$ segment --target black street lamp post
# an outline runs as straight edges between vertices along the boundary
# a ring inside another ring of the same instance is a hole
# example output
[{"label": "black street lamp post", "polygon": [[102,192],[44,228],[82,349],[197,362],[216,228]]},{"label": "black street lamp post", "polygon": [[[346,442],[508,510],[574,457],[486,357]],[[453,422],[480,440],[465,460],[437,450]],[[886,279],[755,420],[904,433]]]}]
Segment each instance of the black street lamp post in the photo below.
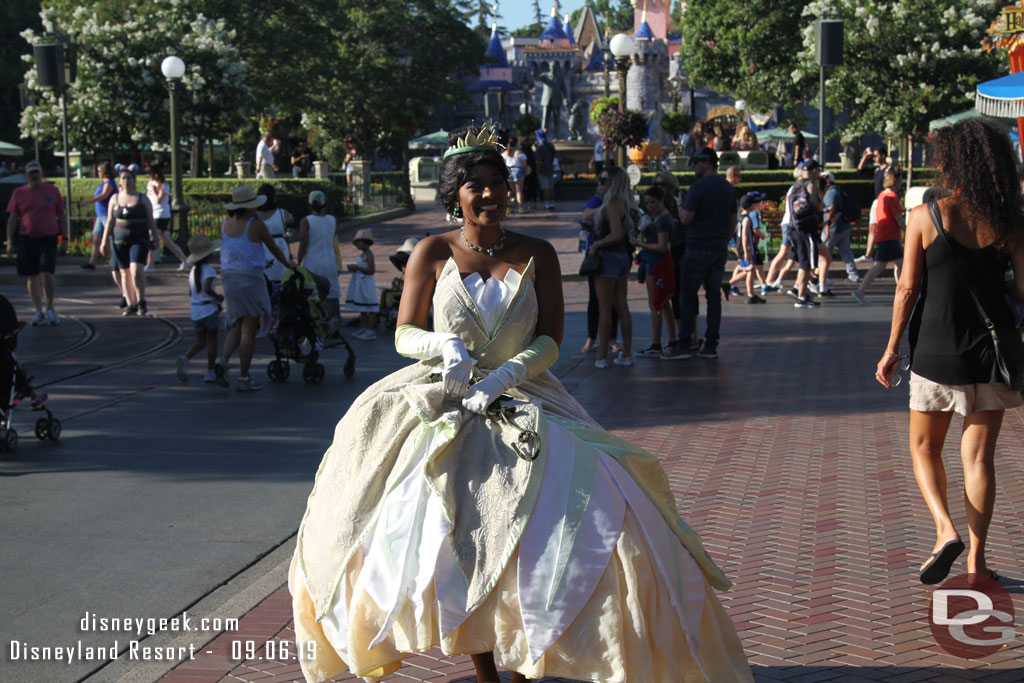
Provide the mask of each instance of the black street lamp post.
[{"label": "black street lamp post", "polygon": [[161,70],[167,81],[169,96],[170,124],[171,141],[172,211],[172,235],[180,245],[186,244],[189,236],[187,219],[189,208],[185,202],[183,196],[180,150],[180,113],[178,108],[177,89],[185,70],[185,64],[179,57],[172,55],[165,58],[161,65]]},{"label": "black street lamp post", "polygon": [[[613,37],[610,42],[610,48],[616,59],[616,66],[619,82],[619,108],[622,113],[628,112],[627,101],[627,78],[631,63],[631,57],[634,47],[632,38],[628,34],[620,33]],[[626,161],[626,147],[618,147],[618,165],[624,169]]]},{"label": "black street lamp post", "polygon": [[[402,138],[401,157],[401,162],[403,171],[402,176],[402,184],[403,203],[407,209],[411,211],[415,210],[415,206],[414,199],[412,195],[409,173],[410,172],[409,165],[410,156],[409,151],[409,144],[410,134],[407,127],[403,132]],[[397,54],[398,65],[407,78],[413,59],[413,53],[407,48],[403,47]]]}]

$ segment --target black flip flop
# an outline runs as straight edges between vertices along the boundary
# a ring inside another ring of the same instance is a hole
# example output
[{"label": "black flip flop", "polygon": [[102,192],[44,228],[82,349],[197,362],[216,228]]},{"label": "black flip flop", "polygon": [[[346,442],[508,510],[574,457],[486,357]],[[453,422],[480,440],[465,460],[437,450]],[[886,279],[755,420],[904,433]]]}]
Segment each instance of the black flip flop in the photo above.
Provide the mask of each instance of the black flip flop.
[{"label": "black flip flop", "polygon": [[948,575],[953,564],[966,547],[960,539],[954,539],[946,543],[935,553],[931,555],[929,561],[920,572],[920,580],[923,584],[932,585],[943,581]]}]

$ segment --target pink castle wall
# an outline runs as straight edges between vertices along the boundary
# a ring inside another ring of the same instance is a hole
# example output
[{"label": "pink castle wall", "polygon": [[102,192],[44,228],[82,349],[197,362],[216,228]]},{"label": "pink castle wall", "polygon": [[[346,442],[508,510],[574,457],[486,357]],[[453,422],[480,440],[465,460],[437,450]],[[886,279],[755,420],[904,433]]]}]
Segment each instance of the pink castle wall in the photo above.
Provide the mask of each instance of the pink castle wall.
[{"label": "pink castle wall", "polygon": [[[669,23],[671,4],[671,0],[647,0],[647,21],[653,32],[656,37],[662,39],[667,39],[667,30]],[[640,25],[644,7],[644,0],[634,0],[635,11],[634,26],[634,31]]]}]

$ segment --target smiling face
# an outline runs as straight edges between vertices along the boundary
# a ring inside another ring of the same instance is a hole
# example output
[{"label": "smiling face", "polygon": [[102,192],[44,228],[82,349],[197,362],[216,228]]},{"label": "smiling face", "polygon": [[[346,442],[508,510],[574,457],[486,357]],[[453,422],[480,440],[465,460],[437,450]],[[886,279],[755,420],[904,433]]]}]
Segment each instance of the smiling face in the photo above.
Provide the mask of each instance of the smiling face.
[{"label": "smiling face", "polygon": [[483,227],[498,227],[505,214],[509,201],[509,186],[502,170],[490,164],[478,164],[468,169],[465,178],[459,188],[458,201],[467,224],[477,224]]}]

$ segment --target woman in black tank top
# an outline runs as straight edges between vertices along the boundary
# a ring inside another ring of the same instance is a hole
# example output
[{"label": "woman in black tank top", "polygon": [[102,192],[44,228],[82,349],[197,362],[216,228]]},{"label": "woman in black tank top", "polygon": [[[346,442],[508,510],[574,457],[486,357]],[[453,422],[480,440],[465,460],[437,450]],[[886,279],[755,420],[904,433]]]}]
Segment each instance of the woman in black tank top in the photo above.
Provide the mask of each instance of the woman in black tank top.
[{"label": "woman in black tank top", "polygon": [[[952,521],[947,502],[945,469],[940,454],[954,411],[963,416],[962,454],[970,546],[965,571],[976,576],[980,588],[997,577],[986,563],[985,545],[995,503],[995,447],[1005,410],[1021,405],[1020,387],[1008,387],[996,367],[994,344],[970,289],[996,328],[1009,331],[999,336],[1005,352],[1021,341],[1005,296],[1005,274],[1012,265],[1013,279],[1010,295],[1024,301],[1024,213],[1014,158],[1006,133],[976,118],[939,129],[932,134],[940,185],[946,197],[937,202],[934,220],[927,204],[912,210],[906,233],[904,263],[895,298],[889,343],[876,368],[876,379],[887,388],[899,383],[896,373],[910,364],[910,446],[916,480],[934,520],[936,536],[932,554],[919,569],[921,582],[932,585],[945,579],[965,545]],[[910,359],[899,356],[900,340],[909,324]]]},{"label": "woman in black tank top", "polygon": [[112,266],[126,304],[123,316],[148,314],[145,294],[145,265],[151,248],[159,238],[151,204],[145,195],[136,191],[135,173],[130,168],[123,168],[119,170],[119,191],[110,200],[107,223],[101,241],[101,253],[105,256],[111,243],[113,251]]}]

